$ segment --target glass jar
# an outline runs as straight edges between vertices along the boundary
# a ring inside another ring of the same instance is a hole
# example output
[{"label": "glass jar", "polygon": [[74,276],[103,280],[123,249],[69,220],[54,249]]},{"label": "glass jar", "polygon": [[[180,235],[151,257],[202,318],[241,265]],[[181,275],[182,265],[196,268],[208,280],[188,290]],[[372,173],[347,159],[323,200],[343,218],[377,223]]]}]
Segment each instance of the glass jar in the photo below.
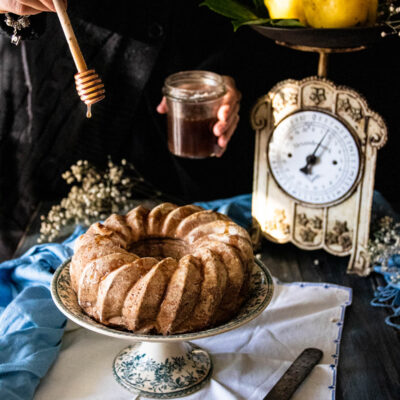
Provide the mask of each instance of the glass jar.
[{"label": "glass jar", "polygon": [[221,76],[212,72],[196,70],[198,71],[187,71],[179,72],[169,76],[165,81],[163,89],[163,93],[166,98],[168,111],[167,113],[168,129],[168,147],[171,153],[177,156],[188,158],[204,158],[216,155],[220,149],[217,143],[218,138],[213,134],[213,127],[218,120],[217,115],[218,110],[222,102],[223,97],[226,93],[224,82]]}]

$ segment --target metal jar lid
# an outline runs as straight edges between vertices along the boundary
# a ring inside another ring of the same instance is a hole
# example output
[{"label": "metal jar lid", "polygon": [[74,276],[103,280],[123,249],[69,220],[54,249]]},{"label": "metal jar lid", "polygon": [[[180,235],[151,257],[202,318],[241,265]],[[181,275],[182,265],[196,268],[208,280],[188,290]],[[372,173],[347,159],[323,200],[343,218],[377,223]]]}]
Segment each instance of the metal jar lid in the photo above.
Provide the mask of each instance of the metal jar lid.
[{"label": "metal jar lid", "polygon": [[176,101],[194,103],[200,103],[218,99],[226,94],[226,88],[222,76],[212,72],[199,70],[195,70],[191,71],[184,71],[173,74],[166,78],[163,89],[163,94],[168,97]]}]

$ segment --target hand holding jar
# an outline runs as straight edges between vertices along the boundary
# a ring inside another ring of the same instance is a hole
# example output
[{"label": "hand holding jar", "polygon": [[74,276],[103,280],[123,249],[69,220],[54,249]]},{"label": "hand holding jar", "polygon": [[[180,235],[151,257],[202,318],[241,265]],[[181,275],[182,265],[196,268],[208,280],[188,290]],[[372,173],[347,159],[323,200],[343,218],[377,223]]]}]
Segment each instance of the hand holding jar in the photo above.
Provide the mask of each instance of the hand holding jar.
[{"label": "hand holding jar", "polygon": [[168,113],[168,145],[171,152],[178,156],[189,158],[203,158],[211,156],[221,157],[238,124],[241,94],[236,88],[234,80],[228,76],[222,76],[206,71],[184,71],[172,75],[166,79],[163,91],[165,95],[157,108],[158,112],[163,114]]}]

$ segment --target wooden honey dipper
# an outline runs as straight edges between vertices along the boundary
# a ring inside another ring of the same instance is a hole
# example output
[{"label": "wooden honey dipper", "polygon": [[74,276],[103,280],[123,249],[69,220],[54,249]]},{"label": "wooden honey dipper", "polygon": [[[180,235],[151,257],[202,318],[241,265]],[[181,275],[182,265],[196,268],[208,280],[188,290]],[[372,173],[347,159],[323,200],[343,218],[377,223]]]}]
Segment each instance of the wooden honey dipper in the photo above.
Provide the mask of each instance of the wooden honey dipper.
[{"label": "wooden honey dipper", "polygon": [[66,10],[65,4],[63,0],[53,0],[54,5],[68,44],[78,72],[75,76],[75,81],[78,94],[80,98],[87,106],[87,118],[91,118],[91,105],[105,98],[105,92],[104,85],[94,69],[88,69],[78,43]]}]

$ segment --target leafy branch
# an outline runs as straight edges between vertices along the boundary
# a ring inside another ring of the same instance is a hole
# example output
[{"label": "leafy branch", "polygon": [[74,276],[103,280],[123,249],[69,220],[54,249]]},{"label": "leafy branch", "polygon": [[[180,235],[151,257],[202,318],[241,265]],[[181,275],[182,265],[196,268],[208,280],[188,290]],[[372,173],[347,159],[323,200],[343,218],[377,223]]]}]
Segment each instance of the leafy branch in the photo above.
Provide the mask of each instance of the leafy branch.
[{"label": "leafy branch", "polygon": [[292,27],[303,27],[299,20],[295,19],[273,19],[269,18],[268,11],[264,4],[263,0],[205,0],[199,6],[206,6],[213,11],[230,19],[233,25],[235,31],[240,27],[246,25],[259,25],[263,24],[271,26]]}]

